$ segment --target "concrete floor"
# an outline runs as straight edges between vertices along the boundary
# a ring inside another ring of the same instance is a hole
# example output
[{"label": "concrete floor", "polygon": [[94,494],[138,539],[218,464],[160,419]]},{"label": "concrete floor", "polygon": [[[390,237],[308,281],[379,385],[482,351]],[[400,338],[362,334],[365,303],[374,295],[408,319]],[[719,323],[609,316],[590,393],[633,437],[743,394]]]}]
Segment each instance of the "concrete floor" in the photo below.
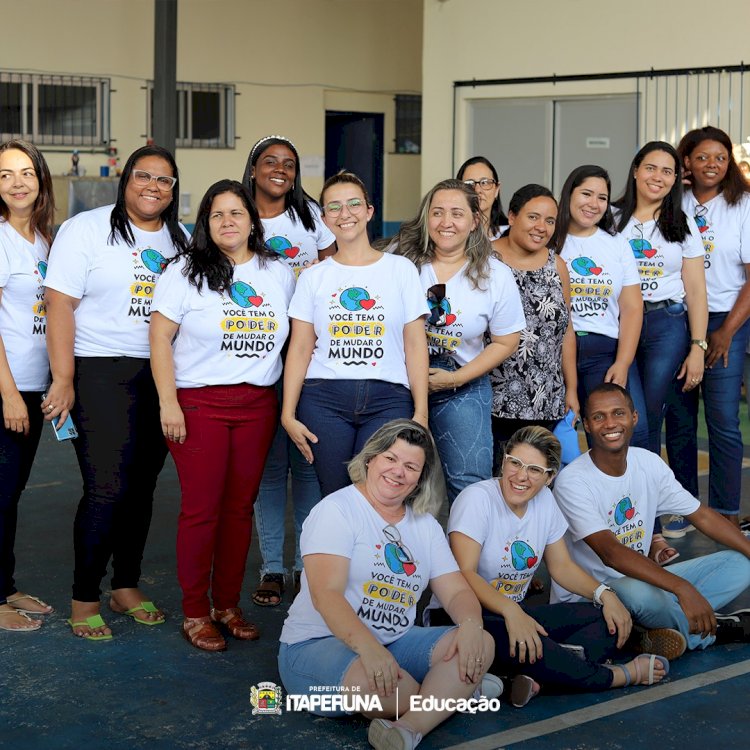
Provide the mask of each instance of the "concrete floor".
[{"label": "concrete floor", "polygon": [[[179,494],[175,471],[170,461],[160,478],[153,524],[145,562],[143,588],[169,614],[166,625],[148,628],[103,609],[103,615],[116,632],[112,642],[92,643],[73,638],[66,623],[72,568],[72,521],[81,487],[72,447],[56,443],[47,430],[27,492],[22,500],[17,549],[19,587],[44,598],[57,608],[39,633],[0,633],[0,747],[42,750],[85,747],[130,750],[172,748],[218,749],[223,748],[366,748],[366,721],[361,719],[329,720],[286,711],[280,716],[253,716],[249,690],[263,680],[279,683],[276,662],[277,641],[289,599],[282,607],[261,609],[249,603],[259,564],[257,545],[254,541],[242,604],[263,633],[260,642],[231,642],[227,653],[207,654],[190,647],[180,636],[180,595],[175,576],[174,544]],[[613,691],[598,695],[542,695],[520,711],[505,704],[499,714],[455,716],[428,736],[420,747],[474,750],[507,747],[531,750],[550,748],[652,748],[689,750],[715,744],[738,748],[750,735],[750,715],[743,707],[750,692],[750,645],[732,645],[686,655],[674,663],[669,679],[661,686]],[[697,532],[675,542],[684,558],[712,551],[716,547]],[[746,592],[737,603],[750,606],[750,595]],[[745,498],[743,511],[750,513],[750,498]]]}]

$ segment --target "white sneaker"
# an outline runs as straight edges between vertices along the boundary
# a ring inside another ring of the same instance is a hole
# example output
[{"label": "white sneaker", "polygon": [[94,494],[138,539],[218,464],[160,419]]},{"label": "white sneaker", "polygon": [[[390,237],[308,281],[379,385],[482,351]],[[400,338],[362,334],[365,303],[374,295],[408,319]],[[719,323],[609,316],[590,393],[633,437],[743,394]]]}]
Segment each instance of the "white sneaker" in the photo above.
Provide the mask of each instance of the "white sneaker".
[{"label": "white sneaker", "polygon": [[421,734],[396,723],[383,719],[373,719],[369,725],[368,734],[368,743],[377,750],[414,750],[422,739]]}]

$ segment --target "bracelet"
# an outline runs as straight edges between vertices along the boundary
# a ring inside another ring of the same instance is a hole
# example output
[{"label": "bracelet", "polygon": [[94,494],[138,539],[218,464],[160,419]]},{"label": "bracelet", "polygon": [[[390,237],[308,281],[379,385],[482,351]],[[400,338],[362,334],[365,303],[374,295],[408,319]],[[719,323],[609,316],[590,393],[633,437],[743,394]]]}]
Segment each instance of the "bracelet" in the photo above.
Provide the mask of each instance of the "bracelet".
[{"label": "bracelet", "polygon": [[592,601],[594,606],[600,609],[603,605],[603,602],[601,600],[601,595],[607,591],[615,593],[612,588],[603,583],[601,583],[596,589],[593,594]]},{"label": "bracelet", "polygon": [[462,626],[464,624],[469,622],[473,622],[478,625],[479,629],[482,630],[483,628],[483,623],[475,621],[473,618],[469,617],[464,620],[460,623],[459,622],[458,627]]}]

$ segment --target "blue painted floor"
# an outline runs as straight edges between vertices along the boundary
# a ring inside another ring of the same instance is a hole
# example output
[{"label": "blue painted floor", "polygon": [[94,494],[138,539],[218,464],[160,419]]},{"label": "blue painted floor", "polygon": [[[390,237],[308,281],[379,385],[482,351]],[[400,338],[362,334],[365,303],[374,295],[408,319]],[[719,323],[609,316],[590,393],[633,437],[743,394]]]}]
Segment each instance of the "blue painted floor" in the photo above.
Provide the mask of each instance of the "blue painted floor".
[{"label": "blue painted floor", "polygon": [[[253,716],[249,690],[262,681],[279,682],[276,666],[277,641],[289,599],[279,608],[256,608],[248,598],[256,582],[259,558],[256,542],[251,551],[243,606],[262,630],[260,642],[231,641],[228,652],[208,655],[189,646],[180,636],[180,595],[175,576],[174,544],[179,497],[177,480],[171,461],[162,473],[144,570],[143,588],[169,615],[166,625],[145,628],[124,617],[101,609],[116,635],[112,642],[92,643],[73,638],[67,625],[72,565],[72,522],[81,486],[72,446],[56,443],[47,432],[21,508],[17,549],[19,587],[44,598],[58,609],[38,633],[0,633],[0,748],[31,750],[82,748],[121,750],[188,748],[195,749],[366,748],[366,721],[361,719],[329,720],[286,711],[280,716]],[[425,750],[457,747],[473,750],[507,747],[531,750],[574,748],[578,750],[654,748],[661,750],[745,746],[750,732],[750,713],[745,708],[750,689],[750,645],[731,645],[689,654],[674,662],[669,679],[660,686],[613,691],[597,695],[542,695],[520,710],[505,706],[493,715],[456,716],[434,731],[419,746]],[[685,558],[715,550],[714,544],[694,532],[675,542]],[[750,595],[746,591],[737,604],[750,607]],[[750,514],[750,496],[743,503],[743,511]]]}]

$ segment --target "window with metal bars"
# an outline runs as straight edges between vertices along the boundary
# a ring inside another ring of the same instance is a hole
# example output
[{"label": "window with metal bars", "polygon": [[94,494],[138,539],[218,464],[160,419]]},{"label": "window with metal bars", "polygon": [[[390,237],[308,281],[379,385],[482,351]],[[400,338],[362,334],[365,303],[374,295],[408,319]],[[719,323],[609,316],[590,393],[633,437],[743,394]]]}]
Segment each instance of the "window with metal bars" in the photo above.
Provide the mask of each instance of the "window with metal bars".
[{"label": "window with metal bars", "polygon": [[395,99],[396,109],[396,128],[395,149],[396,153],[413,154],[421,154],[421,148],[422,99],[421,95],[396,95]]},{"label": "window with metal bars", "polygon": [[23,138],[41,146],[48,145],[75,146],[108,146],[109,142],[110,81],[106,78],[11,73],[0,71],[0,140],[5,141],[14,138]]},{"label": "window with metal bars", "polygon": [[[177,82],[176,100],[177,116],[176,146],[182,148],[235,148],[235,86],[227,84]],[[151,137],[153,129],[153,82],[148,82],[147,107],[148,136]]]}]

